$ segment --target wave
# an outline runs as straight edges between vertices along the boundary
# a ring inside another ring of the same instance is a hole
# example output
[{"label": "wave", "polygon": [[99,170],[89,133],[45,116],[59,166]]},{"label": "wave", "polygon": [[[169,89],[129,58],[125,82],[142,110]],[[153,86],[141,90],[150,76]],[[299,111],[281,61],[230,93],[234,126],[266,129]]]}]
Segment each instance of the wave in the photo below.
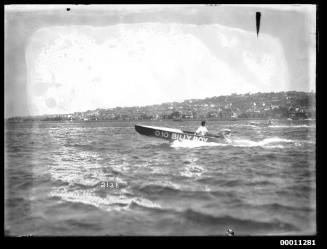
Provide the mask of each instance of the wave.
[{"label": "wave", "polygon": [[255,128],[260,127],[258,125],[250,124],[232,124],[234,125],[230,125],[230,127],[251,127]]},{"label": "wave", "polygon": [[[263,126],[258,125],[246,124],[245,125],[241,125],[239,126],[248,127],[256,128],[260,128]],[[266,125],[265,127],[267,127]]]},{"label": "wave", "polygon": [[[299,206],[294,203],[285,203],[273,201],[272,202],[258,203],[254,201],[250,202],[248,200],[237,198],[239,197],[235,196],[234,197],[230,202],[232,207],[235,208],[247,209],[256,210],[263,210],[264,212],[283,213],[289,212],[290,213],[295,214],[295,212],[305,212],[306,214],[310,212],[315,212],[315,206],[312,206],[312,204],[308,203],[308,205],[303,205]],[[221,197],[221,196],[226,197],[228,197],[228,194],[232,192],[228,191],[216,191],[211,193],[212,194]],[[271,184],[271,182],[266,181],[261,181],[257,184],[252,184],[258,186],[263,182],[265,183],[263,184]],[[210,208],[212,207],[212,204],[209,204],[204,207]],[[245,184],[248,185],[250,184]]]},{"label": "wave", "polygon": [[191,209],[188,209],[182,213],[183,217],[190,221],[196,222],[198,224],[213,225],[217,225],[227,227],[239,228],[244,231],[245,227],[247,231],[260,231],[261,233],[268,229],[270,231],[275,229],[279,231],[282,230],[291,231],[289,230],[296,231],[301,231],[297,227],[292,224],[276,219],[269,221],[258,221],[251,219],[242,219],[227,215],[217,216],[212,215],[203,213],[198,211],[195,211]]},{"label": "wave", "polygon": [[198,165],[189,165],[185,167],[184,166],[183,171],[180,172],[181,175],[185,177],[199,177],[205,172],[207,171],[202,167]]},{"label": "wave", "polygon": [[243,127],[260,128],[306,128],[315,127],[315,125],[309,125],[305,124],[299,125],[288,125],[284,124],[276,125],[278,124],[272,125],[259,124],[261,123],[257,124],[235,124],[230,126],[233,127]]},{"label": "wave", "polygon": [[79,203],[94,206],[100,209],[107,211],[118,211],[129,210],[132,206],[136,204],[143,207],[150,208],[160,208],[160,205],[149,200],[144,198],[138,197],[128,197],[124,194],[118,195],[106,195],[103,197],[97,196],[94,191],[76,190],[70,190],[64,187],[63,187],[52,190],[48,195],[53,198],[60,198],[60,199],[68,202]]},{"label": "wave", "polygon": [[189,148],[206,147],[223,146],[227,146],[230,144],[226,143],[222,143],[208,142],[199,141],[185,140],[182,141],[176,140],[170,144],[171,147],[176,148]]},{"label": "wave", "polygon": [[146,184],[146,185],[139,187],[138,190],[146,194],[155,194],[160,195],[169,194],[169,195],[173,194],[177,194],[180,192],[179,187],[174,185],[170,185],[164,184],[165,185],[159,184]]},{"label": "wave", "polygon": [[153,150],[153,148],[161,149],[165,149],[170,148],[170,144],[166,142],[162,143],[152,144],[147,144],[143,146],[142,145],[142,149],[149,149]]},{"label": "wave", "polygon": [[268,127],[271,128],[307,128],[314,127],[316,126],[310,125],[272,125]]},{"label": "wave", "polygon": [[[236,234],[241,230],[244,235],[243,231],[247,231],[247,233],[256,233],[264,234],[273,230],[279,233],[284,232],[289,232],[291,231],[296,232],[301,231],[298,227],[290,223],[281,220],[276,218],[271,219],[266,221],[262,221],[249,218],[245,219],[236,217],[229,215],[224,214],[218,215],[209,214],[189,208],[180,210],[158,207],[143,207],[141,208],[149,209],[153,212],[159,214],[163,214],[163,213],[176,215],[178,217],[182,218],[188,223],[194,223],[194,225],[199,226],[214,227],[213,233],[217,234],[217,231],[222,231],[228,228],[232,228]],[[135,206],[139,206],[137,203]]]},{"label": "wave", "polygon": [[84,229],[88,230],[99,231],[101,229],[101,225],[100,224],[90,223],[84,222],[80,220],[70,219],[64,221],[68,227],[72,227],[78,229]]},{"label": "wave", "polygon": [[76,144],[70,143],[72,144],[66,143],[65,146],[67,147],[71,147],[76,148],[87,151],[90,151],[94,150],[94,146],[90,144],[82,144],[74,143]]},{"label": "wave", "polygon": [[278,137],[272,137],[270,138],[266,138],[262,140],[256,141],[245,139],[233,138],[230,142],[226,143],[218,143],[210,142],[210,143],[199,141],[187,141],[189,140],[181,141],[177,141],[179,140],[173,141],[170,145],[171,147],[176,148],[193,148],[210,146],[211,147],[215,147],[213,146],[220,147],[230,146],[239,147],[253,147],[274,148],[280,148],[280,149],[284,148],[284,143],[293,143],[298,146],[301,145],[295,140],[286,139]]},{"label": "wave", "polygon": [[232,143],[231,145],[239,147],[255,147],[274,148],[284,148],[284,146],[280,143],[295,143],[296,141],[294,140],[286,139],[278,137],[270,137],[272,138],[267,138],[262,140],[256,141],[249,140],[245,139],[233,139]]},{"label": "wave", "polygon": [[315,211],[315,209],[311,207],[301,206],[302,207],[296,206],[285,205],[278,203],[267,203],[269,204],[265,204],[257,205],[259,204],[251,205],[255,208],[261,208],[268,209],[268,211],[272,211],[277,212],[277,211],[284,212],[294,212],[298,211],[311,212]]}]

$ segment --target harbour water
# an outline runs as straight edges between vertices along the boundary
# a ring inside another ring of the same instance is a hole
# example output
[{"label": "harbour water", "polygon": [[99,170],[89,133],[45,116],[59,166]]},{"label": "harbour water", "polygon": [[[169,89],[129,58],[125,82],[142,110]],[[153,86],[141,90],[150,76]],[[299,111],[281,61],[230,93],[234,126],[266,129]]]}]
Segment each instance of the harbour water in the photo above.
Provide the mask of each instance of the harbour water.
[{"label": "harbour water", "polygon": [[[137,133],[134,128],[135,122],[28,122],[5,124],[5,229],[8,235],[60,236],[147,235],[180,236],[189,235],[195,236],[201,235],[225,236],[228,228],[232,229],[236,235],[312,235],[316,233],[316,200],[315,125],[314,121],[302,121],[272,120],[270,127],[252,125],[248,119],[242,121],[208,121],[207,126],[211,133],[227,128],[232,130],[232,139],[231,143],[175,142],[171,144],[167,141],[143,136]],[[149,121],[144,124],[194,131],[199,125],[199,121]]]}]

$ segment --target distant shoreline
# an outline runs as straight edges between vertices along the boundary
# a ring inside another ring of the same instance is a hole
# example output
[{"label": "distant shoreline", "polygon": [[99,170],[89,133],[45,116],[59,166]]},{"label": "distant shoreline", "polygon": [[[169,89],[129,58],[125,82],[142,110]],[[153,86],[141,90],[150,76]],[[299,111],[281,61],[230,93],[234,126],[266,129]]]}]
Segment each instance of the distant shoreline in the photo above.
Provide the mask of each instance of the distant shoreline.
[{"label": "distant shoreline", "polygon": [[177,122],[182,121],[188,121],[211,120],[215,121],[238,120],[262,120],[276,118],[281,119],[285,118],[300,119],[305,119],[315,117],[316,108],[313,104],[315,103],[315,93],[303,92],[289,91],[287,92],[279,92],[244,94],[233,94],[226,96],[218,96],[202,99],[191,99],[180,102],[169,102],[156,105],[125,107],[120,107],[101,109],[89,110],[81,112],[76,112],[68,114],[56,114],[24,116],[18,116],[6,118],[9,122],[44,121],[52,121],[59,122],[63,121],[74,122],[118,122],[159,121],[172,120]]},{"label": "distant shoreline", "polygon": [[[116,123],[121,122],[136,122],[134,123],[143,122],[163,122],[168,121],[177,123],[193,121],[200,121],[204,120],[208,122],[213,121],[230,121],[234,122],[246,120],[287,120],[289,119],[285,118],[262,118],[256,117],[258,118],[248,118],[226,119],[213,118],[195,119],[190,119],[178,120],[178,121],[170,119],[150,120],[145,120],[147,119],[141,120],[71,120],[73,121],[65,120],[27,120],[13,121],[5,119],[6,124],[7,123],[20,123],[35,122],[56,123],[84,123],[105,122],[112,122]],[[294,120],[289,120],[290,121],[314,121],[317,119],[296,119]]]}]

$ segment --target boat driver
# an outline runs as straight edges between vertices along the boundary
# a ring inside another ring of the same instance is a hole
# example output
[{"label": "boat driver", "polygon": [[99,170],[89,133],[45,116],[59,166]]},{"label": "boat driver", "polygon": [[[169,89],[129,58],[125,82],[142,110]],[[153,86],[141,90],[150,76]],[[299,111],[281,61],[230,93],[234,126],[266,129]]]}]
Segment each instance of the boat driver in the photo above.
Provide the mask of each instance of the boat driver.
[{"label": "boat driver", "polygon": [[201,125],[196,131],[195,134],[198,135],[205,136],[208,132],[208,131],[205,125],[205,121],[203,121],[202,120]]}]

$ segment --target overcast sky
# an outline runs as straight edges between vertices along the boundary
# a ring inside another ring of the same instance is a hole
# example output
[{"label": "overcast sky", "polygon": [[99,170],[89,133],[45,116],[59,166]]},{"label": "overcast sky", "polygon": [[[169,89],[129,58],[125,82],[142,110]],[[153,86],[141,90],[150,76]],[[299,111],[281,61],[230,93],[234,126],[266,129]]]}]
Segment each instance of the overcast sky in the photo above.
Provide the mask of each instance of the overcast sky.
[{"label": "overcast sky", "polygon": [[[196,98],[203,98],[234,93],[285,91],[315,91],[315,32],[316,8],[311,5],[286,5],[282,6],[252,5],[220,5],[216,6],[196,5],[152,5],[146,6],[68,5],[18,6],[5,6],[5,117],[28,115],[55,114],[67,113],[120,106],[133,106],[154,104]],[[256,11],[261,11],[261,23],[259,37],[256,33],[255,15]]]}]

